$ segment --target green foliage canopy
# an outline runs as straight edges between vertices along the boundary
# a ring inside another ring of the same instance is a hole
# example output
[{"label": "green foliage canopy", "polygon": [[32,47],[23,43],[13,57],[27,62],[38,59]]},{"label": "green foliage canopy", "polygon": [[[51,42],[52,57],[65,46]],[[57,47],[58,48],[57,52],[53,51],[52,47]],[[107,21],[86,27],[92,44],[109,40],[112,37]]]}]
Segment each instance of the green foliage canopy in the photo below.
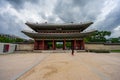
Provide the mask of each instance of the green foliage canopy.
[{"label": "green foliage canopy", "polygon": [[0,36],[0,42],[9,43],[22,42],[25,40],[18,38],[11,38],[3,36]]},{"label": "green foliage canopy", "polygon": [[94,32],[91,36],[85,38],[85,42],[106,42],[107,41],[106,36],[110,36],[111,34],[111,32],[109,31],[98,31]]}]

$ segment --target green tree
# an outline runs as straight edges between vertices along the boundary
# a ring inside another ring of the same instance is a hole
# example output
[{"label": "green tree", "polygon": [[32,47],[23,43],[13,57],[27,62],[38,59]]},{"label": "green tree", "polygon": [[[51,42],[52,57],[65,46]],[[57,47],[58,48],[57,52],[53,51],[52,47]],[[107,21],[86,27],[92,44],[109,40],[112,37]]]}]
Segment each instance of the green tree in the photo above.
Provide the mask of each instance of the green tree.
[{"label": "green tree", "polygon": [[22,42],[25,40],[18,38],[11,38],[3,36],[0,36],[0,42],[9,43]]},{"label": "green tree", "polygon": [[109,31],[98,31],[94,32],[91,36],[85,38],[85,41],[88,42],[106,42],[107,41],[106,36],[110,36],[111,34],[111,32]]},{"label": "green tree", "polygon": [[108,40],[112,43],[120,43],[120,37],[116,38],[111,38]]}]

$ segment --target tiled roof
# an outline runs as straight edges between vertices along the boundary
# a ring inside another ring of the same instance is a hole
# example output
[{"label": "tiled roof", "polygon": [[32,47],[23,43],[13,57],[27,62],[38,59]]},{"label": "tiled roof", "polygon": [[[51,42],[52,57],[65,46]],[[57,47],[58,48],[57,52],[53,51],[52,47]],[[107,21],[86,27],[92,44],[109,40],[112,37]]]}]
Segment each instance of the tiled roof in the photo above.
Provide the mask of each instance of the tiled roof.
[{"label": "tiled roof", "polygon": [[40,23],[42,24],[36,23],[32,23],[29,22],[25,23],[27,25],[32,29],[37,32],[39,30],[78,30],[83,31],[84,30],[92,24],[93,24],[93,22],[81,23],[69,23],[59,24],[55,23],[57,24],[49,23]]},{"label": "tiled roof", "polygon": [[94,32],[96,31],[85,32],[83,33],[42,33],[32,32],[22,31],[23,33],[32,38],[39,39],[47,39],[45,38],[49,39],[53,38],[51,39],[56,39],[61,38],[59,39],[66,38],[70,38],[68,39],[75,38],[83,38],[90,35]]}]

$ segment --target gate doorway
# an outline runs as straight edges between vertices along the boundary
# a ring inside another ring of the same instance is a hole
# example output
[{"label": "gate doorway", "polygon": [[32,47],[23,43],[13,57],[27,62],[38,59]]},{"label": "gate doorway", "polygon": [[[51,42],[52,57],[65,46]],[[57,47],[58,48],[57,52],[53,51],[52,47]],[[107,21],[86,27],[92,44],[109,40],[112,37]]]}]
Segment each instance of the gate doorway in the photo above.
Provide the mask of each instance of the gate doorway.
[{"label": "gate doorway", "polygon": [[72,42],[71,41],[67,41],[66,44],[66,50],[71,50],[72,48]]},{"label": "gate doorway", "polygon": [[56,41],[56,45],[55,43],[56,47],[56,49],[64,50],[63,49],[63,41]]}]

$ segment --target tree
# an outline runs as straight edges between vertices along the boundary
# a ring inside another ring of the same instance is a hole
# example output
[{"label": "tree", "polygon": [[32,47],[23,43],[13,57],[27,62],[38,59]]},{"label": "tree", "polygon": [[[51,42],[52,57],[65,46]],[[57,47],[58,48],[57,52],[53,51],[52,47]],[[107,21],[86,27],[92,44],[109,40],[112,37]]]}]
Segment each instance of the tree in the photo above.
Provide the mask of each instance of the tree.
[{"label": "tree", "polygon": [[25,40],[18,38],[11,38],[3,36],[0,36],[0,42],[9,43],[22,42]]},{"label": "tree", "polygon": [[98,31],[94,32],[91,36],[85,38],[85,41],[88,42],[106,42],[107,41],[106,36],[110,36],[111,34],[111,32],[109,31]]},{"label": "tree", "polygon": [[116,38],[111,38],[108,40],[112,43],[120,43],[120,37]]}]

